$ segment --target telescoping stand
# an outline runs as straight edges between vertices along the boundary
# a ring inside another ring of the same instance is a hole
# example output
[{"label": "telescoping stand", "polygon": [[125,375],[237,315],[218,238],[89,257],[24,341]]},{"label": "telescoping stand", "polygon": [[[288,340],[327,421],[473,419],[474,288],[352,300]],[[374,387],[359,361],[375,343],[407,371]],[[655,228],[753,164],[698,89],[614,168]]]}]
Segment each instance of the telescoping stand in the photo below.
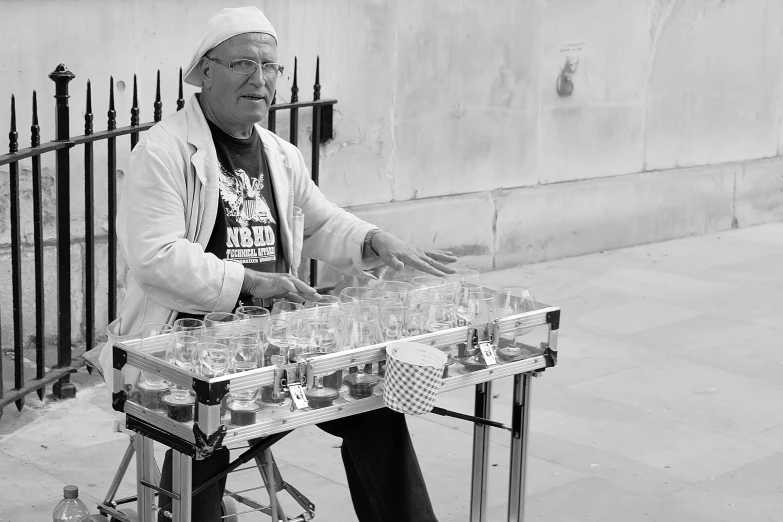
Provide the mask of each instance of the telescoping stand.
[{"label": "telescoping stand", "polygon": [[[237,520],[236,507],[230,499],[268,515],[274,520],[307,521],[314,518],[315,506],[280,476],[270,450],[273,444],[295,429],[384,407],[381,386],[366,398],[345,400],[342,395],[329,406],[317,408],[293,408],[261,409],[255,415],[255,422],[243,426],[231,425],[229,415],[221,415],[221,406],[228,393],[270,387],[281,392],[300,386],[311,387],[317,376],[330,375],[339,370],[382,362],[386,359],[386,343],[378,344],[317,357],[300,364],[266,367],[241,373],[210,379],[188,372],[149,354],[164,349],[169,340],[167,335],[160,335],[159,346],[147,339],[142,352],[139,340],[113,345],[114,379],[113,408],[126,414],[127,428],[136,434],[123,462],[126,466],[135,450],[137,462],[137,516],[139,522],[152,522],[158,519],[158,496],[171,498],[172,510],[162,514],[175,522],[191,522],[191,497],[252,460],[260,471],[270,499],[268,506],[244,497],[240,492],[227,492],[229,500],[224,499],[224,520]],[[486,522],[486,496],[490,442],[489,429],[493,427],[510,431],[511,440],[508,521],[523,522],[532,380],[546,369],[556,365],[560,310],[556,307],[539,304],[536,309],[481,325],[463,326],[404,339],[458,352],[438,393],[475,385],[475,410],[473,416],[452,412],[436,407],[432,413],[450,416],[474,422],[470,522]],[[140,370],[156,373],[170,383],[191,388],[195,394],[194,421],[180,422],[172,419],[159,409],[142,405],[137,395],[126,387],[126,373]],[[193,490],[191,481],[192,461],[207,458],[219,447],[234,447],[247,443],[248,449],[208,482]],[[492,381],[513,375],[513,407],[510,427],[491,420]],[[171,492],[161,488],[152,450],[153,440],[173,449],[173,486]],[[280,491],[287,491],[305,511],[294,519],[285,515],[276,497]],[[520,336],[535,327],[548,326],[547,340],[536,347],[520,344]],[[132,519],[116,509],[120,502],[107,499],[101,511],[123,522]],[[492,346],[486,359],[479,356]]]}]

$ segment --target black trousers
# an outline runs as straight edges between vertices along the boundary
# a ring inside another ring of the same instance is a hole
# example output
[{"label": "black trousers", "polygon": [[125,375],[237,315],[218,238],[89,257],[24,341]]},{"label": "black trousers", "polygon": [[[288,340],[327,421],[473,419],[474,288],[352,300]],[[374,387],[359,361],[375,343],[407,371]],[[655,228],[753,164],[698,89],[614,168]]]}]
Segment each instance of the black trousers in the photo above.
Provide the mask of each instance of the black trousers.
[{"label": "black trousers", "polygon": [[[437,522],[410,436],[404,415],[382,407],[382,409],[323,423],[317,426],[328,433],[343,439],[341,452],[354,509],[360,522]],[[225,478],[193,498],[192,511],[192,522],[221,522],[220,504],[225,488]],[[220,449],[207,459],[193,462],[193,487],[196,488],[229,464],[229,453],[227,449]],[[172,483],[172,459],[170,449],[166,454],[162,472],[161,487],[170,491]],[[171,501],[161,496],[160,503],[163,509],[170,511]],[[159,522],[171,522],[159,514]],[[325,520],[333,520],[333,514],[327,514]]]}]

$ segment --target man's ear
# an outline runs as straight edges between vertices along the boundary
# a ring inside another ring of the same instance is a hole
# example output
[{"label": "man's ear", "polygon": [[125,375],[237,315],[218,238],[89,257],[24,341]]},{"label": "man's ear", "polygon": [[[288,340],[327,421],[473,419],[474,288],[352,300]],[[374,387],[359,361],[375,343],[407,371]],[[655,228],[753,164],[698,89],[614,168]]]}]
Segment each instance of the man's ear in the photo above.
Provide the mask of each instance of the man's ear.
[{"label": "man's ear", "polygon": [[211,61],[204,56],[199,63],[199,70],[201,74],[204,89],[210,89],[212,81],[211,74]]}]

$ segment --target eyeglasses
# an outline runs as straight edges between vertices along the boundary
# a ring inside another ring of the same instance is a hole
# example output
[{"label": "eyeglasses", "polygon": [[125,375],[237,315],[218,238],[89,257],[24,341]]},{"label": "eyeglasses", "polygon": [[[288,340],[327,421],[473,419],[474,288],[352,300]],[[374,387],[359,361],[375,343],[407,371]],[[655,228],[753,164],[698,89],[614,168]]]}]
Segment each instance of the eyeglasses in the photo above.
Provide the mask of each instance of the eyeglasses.
[{"label": "eyeglasses", "polygon": [[284,72],[284,66],[278,63],[270,62],[261,64],[249,59],[236,59],[229,62],[207,56],[205,58],[224,66],[236,73],[246,75],[250,75],[256,72],[259,66],[260,66],[264,75],[269,78],[281,78]]}]

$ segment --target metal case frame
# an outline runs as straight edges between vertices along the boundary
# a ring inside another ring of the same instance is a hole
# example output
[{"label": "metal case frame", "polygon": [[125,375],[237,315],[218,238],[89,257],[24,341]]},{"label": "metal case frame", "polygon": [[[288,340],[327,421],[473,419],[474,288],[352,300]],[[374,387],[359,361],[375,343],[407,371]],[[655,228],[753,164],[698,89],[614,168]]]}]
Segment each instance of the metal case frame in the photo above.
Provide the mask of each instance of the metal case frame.
[{"label": "metal case frame", "polygon": [[[114,344],[114,409],[126,412],[127,427],[139,433],[145,441],[156,441],[174,449],[175,486],[181,497],[174,522],[188,522],[190,499],[187,484],[191,459],[205,458],[219,447],[288,432],[297,428],[385,407],[381,395],[313,410],[300,410],[289,416],[261,418],[252,425],[240,427],[221,424],[221,402],[226,393],[273,384],[279,377],[279,367],[266,367],[236,375],[207,379],[183,370],[141,351],[139,340]],[[438,394],[475,384],[475,417],[489,420],[491,412],[492,381],[514,375],[508,520],[518,522],[523,521],[526,464],[532,378],[547,368],[556,366],[560,312],[559,308],[540,304],[536,310],[501,318],[483,325],[464,326],[404,339],[438,347],[467,343],[471,345],[483,341],[497,343],[501,335],[515,330],[547,325],[549,330],[542,354],[517,361],[500,363],[481,370],[445,378]],[[126,366],[157,373],[167,380],[179,385],[192,387],[196,395],[196,422],[182,423],[170,419],[160,412],[148,409],[128,399],[123,373]],[[317,357],[298,365],[299,378],[310,383],[314,375],[385,360],[387,342]],[[475,423],[474,434],[470,517],[471,522],[486,522],[486,490],[490,441],[488,424]],[[150,500],[139,491],[139,518],[144,522],[142,502]],[[161,347],[168,342],[168,336],[161,336]]]}]

